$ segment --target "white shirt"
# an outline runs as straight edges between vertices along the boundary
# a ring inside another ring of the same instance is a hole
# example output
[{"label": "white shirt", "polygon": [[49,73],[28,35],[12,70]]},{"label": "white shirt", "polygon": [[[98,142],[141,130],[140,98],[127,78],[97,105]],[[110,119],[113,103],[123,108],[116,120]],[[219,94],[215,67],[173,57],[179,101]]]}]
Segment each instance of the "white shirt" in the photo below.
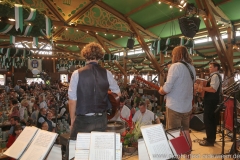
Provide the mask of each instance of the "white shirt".
[{"label": "white shirt", "polygon": [[125,105],[124,105],[121,111],[121,113],[119,109],[118,111],[115,115],[111,120],[116,121],[125,121],[120,118],[120,113],[121,115],[124,119],[130,120],[129,119],[129,117],[131,113],[130,109]]},{"label": "white shirt", "polygon": [[42,108],[48,109],[47,104],[45,101],[42,101],[39,106],[40,110]]},{"label": "white shirt", "polygon": [[[172,64],[168,72],[167,79],[167,80],[163,86],[163,90],[167,93],[166,96],[166,106],[171,109],[177,112],[181,113],[185,113],[189,112],[192,108],[193,90],[193,81],[190,75],[190,73],[187,67],[183,64],[179,62],[177,63]],[[194,68],[192,65],[188,64],[193,73],[194,78],[194,82],[196,78],[196,73]]]},{"label": "white shirt", "polygon": [[146,112],[142,114],[139,109],[134,115],[133,120],[132,118],[133,122],[137,123],[135,122],[140,121],[140,124],[143,125],[151,125],[152,123],[153,120],[154,122],[157,117],[152,111],[148,110],[144,111]]}]

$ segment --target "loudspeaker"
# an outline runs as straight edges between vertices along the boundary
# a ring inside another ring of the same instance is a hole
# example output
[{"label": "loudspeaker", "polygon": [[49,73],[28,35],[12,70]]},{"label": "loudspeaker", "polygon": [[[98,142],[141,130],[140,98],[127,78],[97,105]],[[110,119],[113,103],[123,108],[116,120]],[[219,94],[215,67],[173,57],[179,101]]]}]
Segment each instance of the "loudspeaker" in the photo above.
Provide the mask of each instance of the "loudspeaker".
[{"label": "loudspeaker", "polygon": [[128,39],[127,43],[127,47],[130,49],[133,49],[135,41],[133,40],[135,39],[130,38],[132,39]]},{"label": "loudspeaker", "polygon": [[193,38],[199,30],[199,28],[201,20],[199,18],[195,17],[182,17],[178,19],[179,23],[180,29],[183,35],[190,38]]},{"label": "loudspeaker", "polygon": [[204,114],[202,113],[203,114],[198,114],[193,116],[193,117],[190,121],[190,128],[194,129],[195,130],[200,131],[204,129],[205,129],[205,124],[204,126],[203,118]]}]

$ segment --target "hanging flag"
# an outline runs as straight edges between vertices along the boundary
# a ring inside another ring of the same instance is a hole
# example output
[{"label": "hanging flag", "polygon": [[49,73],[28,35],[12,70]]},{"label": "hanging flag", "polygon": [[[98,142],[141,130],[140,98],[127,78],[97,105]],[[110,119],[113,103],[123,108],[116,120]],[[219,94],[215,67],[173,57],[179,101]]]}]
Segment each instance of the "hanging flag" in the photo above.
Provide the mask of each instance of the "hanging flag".
[{"label": "hanging flag", "polygon": [[33,27],[32,25],[28,25],[25,30],[24,33],[25,36],[29,36],[29,34],[30,34]]},{"label": "hanging flag", "polygon": [[180,46],[183,46],[184,44],[184,37],[181,37],[180,44]]},{"label": "hanging flag", "polygon": [[4,48],[1,48],[0,51],[0,53],[4,54],[3,53]]},{"label": "hanging flag", "polygon": [[33,46],[34,44],[37,48],[38,44],[38,37],[33,37]]},{"label": "hanging flag", "polygon": [[27,19],[23,20],[26,21],[31,21],[35,20],[36,16],[36,9],[31,8],[30,11],[31,9],[31,11]]},{"label": "hanging flag", "polygon": [[6,54],[6,58],[8,58],[9,60],[10,56],[10,48],[8,48]]},{"label": "hanging flag", "polygon": [[0,33],[6,34],[8,32],[13,28],[13,25],[7,24],[4,28],[0,30]]},{"label": "hanging flag", "polygon": [[51,28],[51,22],[50,18],[48,18],[45,14],[46,26],[46,35],[49,36],[50,36]]},{"label": "hanging flag", "polygon": [[23,59],[26,59],[26,50],[23,50]]},{"label": "hanging flag", "polygon": [[166,43],[167,47],[170,43],[170,38],[167,38]]},{"label": "hanging flag", "polygon": [[16,67],[15,64],[15,58],[13,58],[12,62],[12,66]]},{"label": "hanging flag", "polygon": [[157,43],[157,54],[160,53],[160,40],[158,40]]},{"label": "hanging flag", "polygon": [[15,5],[15,28],[17,32],[20,27],[20,30],[22,33],[23,29],[23,10],[22,5],[16,4]]},{"label": "hanging flag", "polygon": [[12,36],[11,34],[10,39],[10,44],[15,44],[15,36]]}]

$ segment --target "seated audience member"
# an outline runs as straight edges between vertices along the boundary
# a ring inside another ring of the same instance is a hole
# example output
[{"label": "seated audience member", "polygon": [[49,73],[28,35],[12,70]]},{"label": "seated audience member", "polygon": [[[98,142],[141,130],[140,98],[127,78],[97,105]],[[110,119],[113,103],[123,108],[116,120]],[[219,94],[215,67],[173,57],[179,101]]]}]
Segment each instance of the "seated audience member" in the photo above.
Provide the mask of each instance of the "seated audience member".
[{"label": "seated audience member", "polygon": [[20,120],[26,123],[28,119],[29,115],[28,117],[28,113],[27,109],[29,105],[28,100],[27,99],[23,99],[21,102],[21,105],[19,109],[20,115]]},{"label": "seated audience member", "polygon": [[6,145],[7,148],[9,148],[15,141],[18,137],[22,131],[23,130],[21,125],[17,125],[14,127],[14,131],[12,135],[11,134]]},{"label": "seated audience member", "polygon": [[56,132],[55,131],[56,124],[52,121],[52,116],[53,116],[52,112],[47,112],[46,117],[46,121],[48,124],[48,131],[52,132]]},{"label": "seated audience member", "polygon": [[36,127],[39,113],[39,107],[36,102],[35,104],[34,102],[33,107],[33,111],[31,115],[31,118],[33,122],[33,125],[34,123]]},{"label": "seated audience member", "polygon": [[8,132],[9,136],[10,135],[14,133],[14,129],[16,125],[20,125],[20,118],[18,116],[14,116],[10,118],[10,122],[11,126],[10,130]]},{"label": "seated audience member", "polygon": [[117,112],[113,118],[110,120],[120,121],[127,122],[128,125],[131,129],[132,125],[132,117],[130,109],[125,105],[125,101],[123,97],[121,97],[120,100],[120,105]]},{"label": "seated audience member", "polygon": [[45,120],[41,125],[41,129],[47,131],[48,131],[49,127],[47,122]]},{"label": "seated audience member", "polygon": [[65,105],[62,103],[61,104],[60,108],[59,106],[58,118],[61,119],[65,119],[65,115],[67,110],[66,109]]},{"label": "seated audience member", "polygon": [[152,105],[149,99],[145,99],[145,102],[148,110],[152,111]]},{"label": "seated audience member", "polygon": [[[16,99],[12,99],[11,102],[9,114],[9,118],[14,115],[12,115],[13,113],[14,107],[16,107],[15,110],[15,114],[14,112],[15,116],[17,114],[16,110],[16,108],[18,112],[19,109],[18,104],[18,100]],[[19,114],[19,112],[17,113]],[[18,116],[19,116],[20,115],[18,115]]]},{"label": "seated audience member", "polygon": [[43,108],[48,109],[47,102],[46,104],[45,98],[42,94],[41,96],[40,94],[39,99],[40,104],[39,105],[40,109]]},{"label": "seated audience member", "polygon": [[140,102],[139,107],[139,109],[135,114],[132,120],[133,120],[134,124],[135,123],[139,122],[141,125],[151,125],[154,120],[156,124],[159,124],[160,122],[159,118],[151,111],[146,109],[148,108],[147,107],[145,103],[144,102]]},{"label": "seated audience member", "polygon": [[17,106],[13,106],[11,114],[8,115],[9,118],[10,116],[10,118],[14,116],[20,117],[19,107]]},{"label": "seated audience member", "polygon": [[42,124],[42,123],[46,121],[46,114],[47,112],[45,108],[41,108],[39,114],[37,123],[37,127],[40,128],[41,128]]}]

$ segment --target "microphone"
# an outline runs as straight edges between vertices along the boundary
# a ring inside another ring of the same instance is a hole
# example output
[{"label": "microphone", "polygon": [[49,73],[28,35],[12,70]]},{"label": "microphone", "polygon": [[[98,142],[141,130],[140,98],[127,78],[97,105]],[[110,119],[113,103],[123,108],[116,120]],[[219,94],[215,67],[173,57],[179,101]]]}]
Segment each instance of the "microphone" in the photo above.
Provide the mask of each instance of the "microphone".
[{"label": "microphone", "polygon": [[165,63],[159,66],[162,67],[166,66],[172,63],[172,61],[168,61],[170,62]]}]

